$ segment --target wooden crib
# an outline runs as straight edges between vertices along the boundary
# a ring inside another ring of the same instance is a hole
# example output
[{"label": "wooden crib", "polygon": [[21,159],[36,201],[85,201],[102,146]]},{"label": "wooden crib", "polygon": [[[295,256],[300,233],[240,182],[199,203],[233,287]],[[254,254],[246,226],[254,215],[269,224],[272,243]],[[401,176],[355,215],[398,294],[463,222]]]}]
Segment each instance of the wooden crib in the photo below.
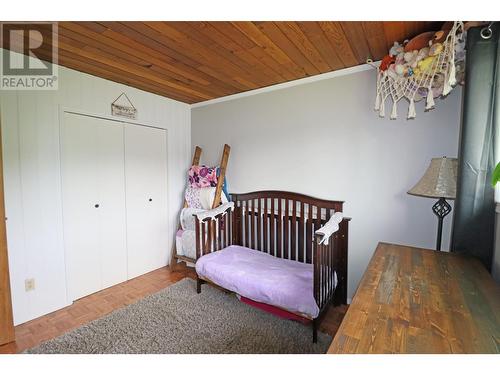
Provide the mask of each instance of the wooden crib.
[{"label": "wooden crib", "polygon": [[[348,218],[344,218],[339,224],[339,230],[332,235],[328,245],[319,244],[320,237],[315,235],[315,231],[325,224],[335,212],[342,212],[344,202],[319,199],[296,193],[281,191],[260,191],[244,194],[231,194],[231,200],[234,204],[234,212],[229,209],[213,218],[207,218],[201,221],[196,218],[196,258],[223,249],[231,245],[238,245],[264,252],[275,257],[293,260],[304,263],[313,264],[313,289],[314,297],[320,312],[316,318],[311,318],[313,330],[313,342],[317,341],[317,328],[320,320],[330,303],[337,305],[347,303],[347,276]],[[197,284],[198,294],[201,290],[201,284],[211,280],[205,280],[198,276]],[[337,276],[337,286],[335,287],[335,271]]]}]

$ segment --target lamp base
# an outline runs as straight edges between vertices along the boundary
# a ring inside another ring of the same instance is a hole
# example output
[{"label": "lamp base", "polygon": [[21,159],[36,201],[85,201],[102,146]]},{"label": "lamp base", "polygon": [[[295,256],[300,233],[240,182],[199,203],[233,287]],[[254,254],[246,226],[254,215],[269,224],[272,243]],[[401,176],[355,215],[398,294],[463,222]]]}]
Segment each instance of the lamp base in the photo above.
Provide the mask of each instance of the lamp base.
[{"label": "lamp base", "polygon": [[441,250],[442,226],[444,217],[450,213],[452,209],[448,202],[444,198],[440,198],[432,207],[433,212],[438,218],[438,226],[436,246],[436,250],[439,251]]}]

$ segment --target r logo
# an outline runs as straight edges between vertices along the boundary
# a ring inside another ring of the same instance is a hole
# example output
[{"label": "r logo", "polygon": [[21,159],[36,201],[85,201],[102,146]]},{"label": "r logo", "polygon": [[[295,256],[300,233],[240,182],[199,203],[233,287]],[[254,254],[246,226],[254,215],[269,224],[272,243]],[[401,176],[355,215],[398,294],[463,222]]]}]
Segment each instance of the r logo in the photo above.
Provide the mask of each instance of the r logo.
[{"label": "r logo", "polygon": [[32,23],[1,23],[2,56],[1,71],[1,88],[6,89],[53,89],[57,79],[55,72],[57,69],[57,55],[57,24],[50,22],[36,22]]}]

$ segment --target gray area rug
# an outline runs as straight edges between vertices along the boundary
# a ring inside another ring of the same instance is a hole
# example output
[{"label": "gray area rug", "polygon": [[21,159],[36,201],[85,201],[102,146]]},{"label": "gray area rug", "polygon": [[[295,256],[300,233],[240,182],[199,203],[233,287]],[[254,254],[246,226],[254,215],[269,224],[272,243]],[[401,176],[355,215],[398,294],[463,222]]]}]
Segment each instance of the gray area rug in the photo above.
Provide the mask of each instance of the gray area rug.
[{"label": "gray area rug", "polygon": [[284,320],[240,302],[234,294],[229,294],[208,285],[203,285],[201,294],[196,294],[196,284],[194,280],[186,278],[161,291],[56,338],[29,349],[25,353],[53,354],[58,353],[70,354],[105,353],[187,353],[191,354],[206,353],[218,354],[225,353],[325,353],[332,339],[329,335],[318,332],[318,343],[313,344],[311,327],[295,322]]}]

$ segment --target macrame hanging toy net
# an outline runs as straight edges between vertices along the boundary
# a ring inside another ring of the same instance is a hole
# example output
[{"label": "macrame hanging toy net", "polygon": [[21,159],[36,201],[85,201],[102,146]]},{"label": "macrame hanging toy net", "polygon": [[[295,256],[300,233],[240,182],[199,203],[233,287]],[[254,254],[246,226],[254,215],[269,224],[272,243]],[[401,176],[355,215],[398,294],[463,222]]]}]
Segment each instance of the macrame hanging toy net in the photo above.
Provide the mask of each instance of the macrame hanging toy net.
[{"label": "macrame hanging toy net", "polygon": [[434,109],[435,103],[434,98],[447,96],[458,82],[462,84],[465,67],[465,37],[464,26],[462,22],[456,21],[442,42],[438,42],[435,37],[429,41],[428,45],[418,50],[410,50],[396,42],[382,62],[377,68],[377,88],[375,105],[374,109],[378,112],[380,117],[385,117],[385,106],[388,98],[392,98],[392,109],[390,119],[397,119],[397,104],[404,99],[409,101],[407,119],[412,119],[416,117],[415,103],[425,98],[425,110]]}]

